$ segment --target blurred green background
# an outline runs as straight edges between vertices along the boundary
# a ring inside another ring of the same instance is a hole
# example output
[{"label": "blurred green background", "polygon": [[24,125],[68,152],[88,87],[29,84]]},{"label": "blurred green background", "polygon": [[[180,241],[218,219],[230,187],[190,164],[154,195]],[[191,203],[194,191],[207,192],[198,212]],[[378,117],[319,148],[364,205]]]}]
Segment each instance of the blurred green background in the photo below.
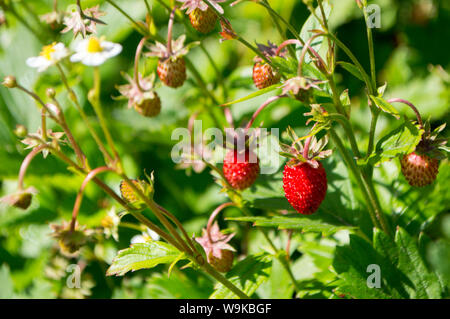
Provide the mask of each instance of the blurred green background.
[{"label": "blurred green background", "polygon": [[[128,298],[207,298],[214,286],[207,277],[192,270],[175,270],[170,279],[158,269],[129,274],[123,278],[105,278],[105,271],[118,249],[128,248],[131,238],[140,232],[119,227],[119,244],[112,239],[100,240],[85,250],[79,258],[67,258],[60,255],[56,244],[49,235],[49,223],[69,219],[82,179],[70,173],[61,162],[51,156],[44,160],[40,155],[30,166],[25,183],[36,187],[40,192],[27,211],[0,206],[0,297],[47,298]],[[226,199],[207,170],[198,174],[177,170],[170,158],[171,147],[178,141],[171,140],[172,129],[186,126],[190,113],[210,107],[219,115],[221,110],[206,99],[191,76],[182,88],[175,90],[161,86],[156,89],[162,100],[162,113],[155,119],[144,118],[121,102],[111,99],[119,94],[114,86],[125,83],[119,71],[131,73],[134,55],[140,36],[119,12],[103,1],[82,1],[84,8],[100,4],[107,26],[98,26],[98,34],[123,45],[123,53],[102,66],[102,100],[112,133],[130,176],[142,177],[144,170],[155,172],[157,202],[175,214],[190,233],[199,233],[212,210]],[[448,121],[450,108],[450,44],[450,1],[426,0],[381,0],[369,2],[380,5],[382,28],[374,30],[376,61],[379,83],[388,82],[387,97],[401,97],[416,104],[425,119],[431,117],[433,127]],[[38,16],[52,11],[52,0],[12,1],[15,13],[5,12],[6,22],[0,28],[0,76],[14,75],[23,86],[35,89],[43,98],[46,87],[56,88],[65,111],[68,123],[90,161],[91,166],[102,165],[101,155],[76,111],[69,101],[55,69],[40,74],[25,65],[26,58],[38,55],[42,46],[58,40],[70,45],[74,34],[70,33],[61,36],[38,21]],[[238,43],[231,41],[220,43],[217,31],[203,37],[190,28],[187,33],[188,41],[200,39],[211,55],[225,82],[227,93],[220,88],[220,81],[201,48],[196,47],[188,55],[220,102],[233,100],[255,91],[251,78],[253,53]],[[40,127],[40,115],[34,102],[20,91],[0,87],[0,197],[16,190],[19,167],[27,152],[13,132],[17,124],[24,124],[31,133]],[[379,188],[384,207],[411,221],[405,224],[419,229],[424,221],[434,222],[436,216],[449,210],[448,181],[450,174],[447,161],[442,164],[438,185],[422,192],[410,191],[400,204],[394,201],[394,193],[405,189],[397,164],[395,160],[376,171],[376,177],[390,187]],[[354,0],[335,0],[329,25],[349,47],[368,69],[366,32],[362,15]],[[333,258],[333,248],[340,240],[299,235],[304,245],[292,256],[302,256],[294,266],[296,275],[307,280],[320,276],[321,282],[327,282],[334,277],[327,269]],[[263,8],[250,2],[225,10],[236,32],[250,41],[281,43],[282,39]],[[289,125],[297,127],[300,132],[306,132],[304,114],[308,109],[299,102],[283,99],[263,112],[258,119],[267,127],[279,127],[281,132]],[[357,129],[358,140],[365,149],[369,114],[362,83],[339,68],[338,83],[340,89],[348,88],[352,99],[352,118]],[[91,184],[86,191],[79,218],[80,224],[97,228],[113,202],[100,190]],[[293,0],[271,0],[271,6],[299,30],[309,14],[302,2]],[[69,81],[73,83],[87,113],[94,115],[85,97],[92,84],[92,69],[79,65],[71,66]],[[258,251],[259,237],[242,224],[225,223],[239,233],[233,244],[238,248],[240,241],[252,241],[249,250]],[[232,106],[233,117],[239,122],[246,120],[267,96]],[[144,0],[116,0],[118,4],[134,18],[143,20],[145,11]],[[82,289],[67,289],[67,266],[75,262],[82,267]],[[150,1],[153,7],[156,27],[161,36],[166,37],[168,12],[155,1]],[[275,278],[258,291],[258,296],[272,298],[289,296],[289,292],[277,291]],[[395,126],[395,120],[383,115],[379,121],[378,136]],[[150,58],[140,67],[148,73],[155,69],[156,61]],[[105,181],[116,190],[120,181],[113,176],[104,175]],[[185,25],[176,23],[174,29],[176,37],[185,32]],[[405,202],[416,207],[415,211],[403,213],[402,206]],[[75,1],[59,1],[59,9],[64,10]],[[212,124],[207,115],[200,115],[205,127]],[[238,215],[238,211],[228,209],[225,216]],[[403,114],[413,115],[407,108],[401,108]],[[285,241],[285,234],[280,232],[279,241]],[[27,23],[28,27],[18,21],[17,15]],[[413,224],[418,211],[420,223]],[[418,203],[425,196],[434,198]],[[347,60],[339,51],[337,58]],[[129,215],[124,220],[134,222]]]}]

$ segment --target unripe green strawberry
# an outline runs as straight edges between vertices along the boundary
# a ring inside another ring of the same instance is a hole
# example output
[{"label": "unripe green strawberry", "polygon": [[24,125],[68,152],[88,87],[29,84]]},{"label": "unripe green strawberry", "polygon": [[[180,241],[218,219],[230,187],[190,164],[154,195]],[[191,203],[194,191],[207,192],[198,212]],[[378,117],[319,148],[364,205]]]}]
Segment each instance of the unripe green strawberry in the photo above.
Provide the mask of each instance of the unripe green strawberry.
[{"label": "unripe green strawberry", "polygon": [[204,34],[206,34],[210,32],[214,29],[216,22],[218,18],[216,13],[209,7],[205,10],[202,10],[199,8],[194,9],[189,15],[189,18],[193,27],[198,31]]},{"label": "unripe green strawberry", "polygon": [[420,187],[428,185],[434,182],[438,173],[439,163],[438,159],[430,157],[424,154],[417,154],[415,151],[402,157],[401,162],[401,170],[404,176],[408,182],[411,186]]},{"label": "unripe green strawberry", "polygon": [[240,153],[236,150],[230,150],[226,155],[224,159],[223,168],[223,172],[226,179],[234,189],[242,190],[248,188],[255,182],[259,175],[260,170],[259,161],[256,155],[252,151],[246,150],[244,155],[244,152]]},{"label": "unripe green strawberry", "polygon": [[[124,181],[121,181],[120,186],[120,191],[122,198],[128,202],[129,203],[137,202],[139,199],[139,198],[132,188]],[[130,181],[137,187],[141,187],[141,186],[138,180],[135,179]]]},{"label": "unripe green strawberry", "polygon": [[182,56],[177,58],[168,58],[164,59],[164,58],[159,59],[157,68],[157,72],[161,81],[165,84],[170,87],[175,88],[182,86],[186,78],[186,70],[185,61]]},{"label": "unripe green strawberry", "polygon": [[297,212],[306,215],[313,214],[319,207],[325,197],[327,189],[327,181],[325,169],[319,161],[317,169],[308,163],[304,162],[305,163],[290,164],[288,163],[285,167],[283,173],[283,187],[285,192],[285,196],[288,201]]},{"label": "unripe green strawberry", "polygon": [[234,255],[233,251],[229,250],[221,250],[221,256],[219,257],[214,256],[211,252],[208,256],[208,261],[213,268],[220,272],[227,272],[231,270],[233,263]]},{"label": "unripe green strawberry", "polygon": [[257,62],[254,64],[253,71],[253,76],[252,74],[254,84],[258,89],[262,89],[270,86],[279,82],[281,78],[280,74],[273,70],[271,66],[269,64],[262,62]]},{"label": "unripe green strawberry", "polygon": [[145,117],[154,117],[158,115],[160,113],[161,109],[161,101],[159,97],[156,93],[157,92],[153,92],[154,97],[152,98],[147,98],[143,100],[140,104],[136,103],[134,105],[135,110]]}]

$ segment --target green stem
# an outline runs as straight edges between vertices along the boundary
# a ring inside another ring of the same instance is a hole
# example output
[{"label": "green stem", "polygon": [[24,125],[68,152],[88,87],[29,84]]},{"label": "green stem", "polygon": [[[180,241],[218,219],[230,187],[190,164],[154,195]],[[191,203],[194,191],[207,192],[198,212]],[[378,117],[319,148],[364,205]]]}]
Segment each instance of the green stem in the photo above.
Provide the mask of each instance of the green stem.
[{"label": "green stem", "polygon": [[94,87],[89,93],[89,99],[98,118],[99,122],[108,144],[114,156],[115,161],[119,166],[122,171],[122,166],[120,158],[109,130],[105,119],[100,101],[100,90],[101,82],[100,71],[98,67],[94,67]]},{"label": "green stem", "polygon": [[226,101],[228,96],[228,92],[223,78],[222,74],[216,64],[212,57],[202,42],[200,42],[200,47],[209,61],[215,72],[219,83],[222,88],[224,101]]},{"label": "green stem", "polygon": [[250,299],[250,297],[226,278],[207,263],[204,263],[201,267],[209,274],[215,279],[221,283],[240,298],[243,299]]},{"label": "green stem", "polygon": [[103,155],[107,163],[112,162],[113,160],[103,143],[94,129],[91,124],[86,114],[81,106],[77,96],[72,88],[69,84],[66,76],[62,68],[59,64],[56,64],[61,76],[61,79],[68,92],[70,100],[72,100],[81,116],[84,123],[87,127],[90,133]]},{"label": "green stem", "polygon": [[[380,226],[375,212],[376,202],[370,195],[368,191],[367,186],[362,177],[360,170],[345,148],[341,140],[332,127],[331,129],[330,127],[329,132],[331,138],[341,154],[342,157],[346,163],[348,168],[351,170],[361,191],[363,192],[363,197],[367,204],[367,207],[374,226],[380,228]],[[386,231],[387,235],[389,233]]]},{"label": "green stem", "polygon": [[277,12],[271,8],[272,7],[263,1],[256,2],[264,7],[281,21],[286,25],[289,30],[297,40],[298,40],[304,45],[305,42],[304,41],[300,36],[298,31],[288,22]]},{"label": "green stem", "polygon": [[[296,291],[296,292],[300,292],[300,288],[296,279],[289,264],[286,259],[282,257],[278,249],[268,235],[265,229],[259,228],[257,228],[262,234],[274,252],[275,257],[278,259],[285,269],[289,276],[293,284]],[[241,209],[245,216],[253,216],[245,206],[240,206]],[[289,254],[289,251],[285,253]]]},{"label": "green stem", "polygon": [[366,158],[369,158],[372,153],[374,149],[374,143],[376,130],[376,126],[380,111],[379,109],[372,107],[371,108],[371,115],[372,113],[370,128],[369,135],[369,139],[367,153]]},{"label": "green stem", "polygon": [[[285,33],[281,27],[278,20],[279,20],[278,16],[273,13],[274,10],[273,9],[271,10],[267,8],[266,8],[270,16],[276,27],[279,34],[283,41],[287,40],[288,39]],[[292,58],[296,60],[297,58],[294,50],[292,47],[288,47],[289,54],[290,54]],[[263,0],[263,2],[265,2],[267,6],[271,8],[271,7],[268,1],[267,0]]]},{"label": "green stem", "polygon": [[333,40],[346,54],[352,61],[359,70],[365,82],[370,94],[373,94],[374,90],[370,78],[358,60],[347,46],[333,35],[330,33],[325,33],[324,36],[326,36]]},{"label": "green stem", "polygon": [[131,22],[135,29],[144,36],[149,36],[149,32],[139,24],[129,15],[114,2],[115,1],[109,0],[105,0],[109,3],[114,7]]}]

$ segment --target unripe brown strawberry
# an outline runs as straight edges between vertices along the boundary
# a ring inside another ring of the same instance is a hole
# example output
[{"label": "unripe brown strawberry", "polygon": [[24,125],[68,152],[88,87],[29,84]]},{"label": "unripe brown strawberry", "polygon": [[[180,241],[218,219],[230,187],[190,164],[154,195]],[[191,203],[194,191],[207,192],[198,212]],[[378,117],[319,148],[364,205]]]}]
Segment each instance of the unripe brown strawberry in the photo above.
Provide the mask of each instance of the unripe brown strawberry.
[{"label": "unripe brown strawberry", "polygon": [[285,167],[283,173],[283,187],[285,192],[285,196],[288,201],[297,212],[306,215],[314,213],[319,207],[325,197],[327,189],[327,180],[325,170],[320,162],[317,162],[319,167],[315,168],[308,163],[304,162],[305,163],[290,164],[288,163]]},{"label": "unripe brown strawberry", "polygon": [[211,252],[208,256],[208,261],[213,268],[220,272],[227,272],[231,270],[233,263],[234,255],[233,251],[229,250],[221,250],[221,256],[219,257],[214,256]]},{"label": "unripe brown strawberry", "polygon": [[236,151],[238,150],[230,150],[226,155],[224,159],[223,168],[223,172],[226,179],[234,189],[241,190],[245,189],[251,186],[255,182],[259,175],[260,169],[259,160],[254,152],[248,150],[241,152]]},{"label": "unripe brown strawberry", "polygon": [[401,162],[401,170],[404,176],[408,182],[411,186],[420,187],[428,185],[434,182],[438,173],[439,163],[438,159],[430,157],[424,154],[417,154],[415,151],[402,157]]},{"label": "unripe brown strawberry", "polygon": [[157,93],[153,90],[153,85],[155,77],[154,73],[149,76],[144,78],[141,74],[138,74],[138,78],[132,78],[128,75],[124,73],[124,77],[128,80],[129,84],[120,86],[117,87],[122,96],[128,99],[128,106],[129,108],[133,107],[137,112],[144,116],[148,117],[152,117],[156,116],[160,113],[161,109],[161,101]]},{"label": "unripe brown strawberry", "polygon": [[210,265],[218,271],[223,272],[228,272],[232,267],[234,256],[233,251],[235,251],[233,247],[228,244],[234,235],[234,233],[230,234],[225,234],[220,231],[217,221],[212,223],[211,217],[214,218],[215,216],[213,212],[208,222],[208,226],[202,230],[202,237],[196,237],[195,239],[203,248],[207,257],[207,260]]},{"label": "unripe brown strawberry", "polygon": [[256,62],[254,65],[253,69],[253,73],[252,75],[254,84],[258,89],[262,89],[270,86],[279,82],[281,78],[280,74],[272,69],[272,68],[269,64],[262,62]]},{"label": "unripe brown strawberry", "polygon": [[165,59],[163,58],[159,59],[157,68],[157,72],[159,77],[163,83],[170,87],[175,88],[182,86],[186,78],[186,70],[185,61],[182,56],[177,58],[169,58]]},{"label": "unripe brown strawberry", "polygon": [[153,92],[154,97],[152,98],[147,98],[143,100],[140,104],[138,103],[134,104],[134,107],[137,112],[146,117],[154,117],[158,115],[160,113],[161,109],[161,101],[159,97],[156,93],[157,92]]},{"label": "unripe brown strawberry", "polygon": [[204,34],[210,33],[214,28],[217,20],[218,18],[216,13],[209,7],[204,11],[198,8],[197,8],[189,14],[189,18],[193,27],[198,31]]}]

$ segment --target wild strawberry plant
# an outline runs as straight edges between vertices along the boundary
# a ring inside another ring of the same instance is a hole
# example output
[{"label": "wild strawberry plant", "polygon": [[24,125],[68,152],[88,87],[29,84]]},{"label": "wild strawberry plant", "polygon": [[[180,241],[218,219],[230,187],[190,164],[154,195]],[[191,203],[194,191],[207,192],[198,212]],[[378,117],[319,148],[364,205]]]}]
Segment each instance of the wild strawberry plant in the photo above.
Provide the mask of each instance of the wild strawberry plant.
[{"label": "wild strawberry plant", "polygon": [[[2,10],[29,29],[43,45],[41,52],[25,61],[41,75],[34,85],[17,74],[4,75],[3,86],[28,96],[36,104],[41,126],[34,134],[21,124],[13,131],[30,150],[20,165],[16,191],[3,196],[2,202],[18,209],[29,210],[46,180],[25,178],[37,160],[44,170],[60,160],[74,177],[64,177],[69,188],[76,184],[78,191],[72,198],[71,217],[50,225],[52,236],[60,247],[48,267],[57,280],[56,268],[74,259],[86,267],[97,258],[102,260],[105,276],[131,276],[131,272],[139,270],[150,275],[151,286],[167,286],[172,296],[224,298],[268,297],[273,298],[312,297],[335,298],[448,298],[449,288],[448,180],[449,172],[444,124],[422,119],[420,106],[390,92],[390,84],[381,82],[375,63],[376,42],[367,0],[350,1],[364,19],[367,44],[368,68],[332,28],[333,9],[343,5],[340,1],[304,0],[302,4],[309,12],[307,19],[287,18],[267,0],[226,2],[214,0],[144,1],[96,1],[99,5],[88,7],[81,1],[72,1],[67,11],[55,0],[53,10],[36,22],[42,31],[21,18],[14,2],[1,1]],[[158,201],[159,180],[167,180],[174,201],[183,201],[190,196],[186,185],[176,185],[155,161],[159,143],[175,147],[158,155],[189,174],[188,183],[208,191],[207,196],[194,198],[199,208],[208,197],[219,198],[216,209],[201,211],[201,223],[181,220],[182,212],[170,210]],[[247,38],[245,22],[232,19],[234,11],[245,6],[261,10],[279,34],[261,44]],[[222,72],[217,63],[223,47],[233,53],[244,50],[255,58],[246,61],[252,83],[243,82],[241,73]],[[175,118],[185,129],[171,125],[156,132],[145,147],[152,147],[141,170],[133,169],[133,143],[153,125]],[[114,27],[107,19],[109,14],[122,15],[135,36],[121,44],[107,40]],[[89,214],[83,199],[89,195],[92,183],[108,197],[97,208],[102,218],[83,224]],[[132,118],[144,125],[114,125],[111,103],[120,103],[123,112],[117,120]],[[263,116],[273,130],[277,112],[284,113],[284,128],[279,136],[264,129]],[[129,245],[119,239],[119,227],[143,233]],[[105,68],[125,54],[132,56],[132,65],[119,65],[120,73]],[[362,96],[353,96],[342,76],[359,82]],[[187,133],[187,139],[175,145],[160,140],[180,137],[177,132]],[[198,183],[194,175],[209,171],[208,183]],[[201,70],[208,63],[215,75],[207,80]],[[222,42],[215,52],[208,50],[207,41]],[[136,5],[146,12],[134,19]],[[63,288],[58,297],[74,297]],[[252,93],[239,94],[242,86]],[[442,223],[444,232],[435,235]],[[242,105],[254,107],[242,112]],[[440,76],[449,78],[441,67]],[[106,257],[108,248],[115,256]],[[168,271],[168,278],[157,275]],[[88,80],[79,79],[83,72]],[[234,213],[224,218],[225,211]]]}]

